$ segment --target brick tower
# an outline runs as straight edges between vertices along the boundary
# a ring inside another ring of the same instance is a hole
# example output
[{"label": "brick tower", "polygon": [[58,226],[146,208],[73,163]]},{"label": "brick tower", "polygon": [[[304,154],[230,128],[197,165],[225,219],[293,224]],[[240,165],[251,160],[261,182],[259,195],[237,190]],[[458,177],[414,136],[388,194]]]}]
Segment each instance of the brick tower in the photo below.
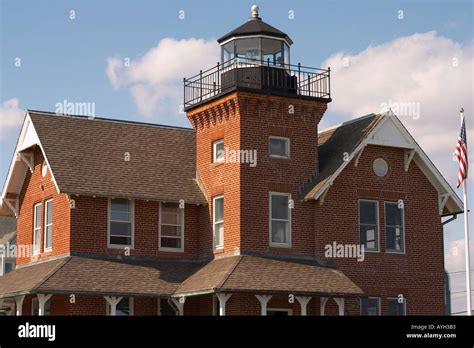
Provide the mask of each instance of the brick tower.
[{"label": "brick tower", "polygon": [[312,203],[301,201],[301,194],[318,171],[318,124],[331,100],[330,95],[329,70],[310,68],[300,64],[292,65],[290,61],[290,47],[293,43],[288,35],[264,22],[259,16],[258,7],[253,5],[251,18],[242,25],[217,40],[221,46],[221,62],[214,67],[184,81],[185,98],[184,103],[187,116],[196,131],[197,175],[199,182],[209,201],[209,242],[204,253],[223,254],[290,254],[309,255],[313,253],[314,216]]}]

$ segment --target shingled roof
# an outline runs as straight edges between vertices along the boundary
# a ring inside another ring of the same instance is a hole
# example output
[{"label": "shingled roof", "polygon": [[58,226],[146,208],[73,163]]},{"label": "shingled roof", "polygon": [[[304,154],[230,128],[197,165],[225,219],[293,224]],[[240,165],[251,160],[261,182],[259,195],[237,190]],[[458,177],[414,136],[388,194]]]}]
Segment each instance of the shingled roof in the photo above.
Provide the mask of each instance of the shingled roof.
[{"label": "shingled roof", "polygon": [[[196,183],[195,150],[195,132],[189,129],[97,118],[91,119],[81,116],[62,116],[48,113],[29,111],[29,115],[47,158],[60,192],[83,195],[91,195],[177,202],[182,199],[189,203],[206,204],[206,199]],[[124,160],[129,154],[129,161]]]},{"label": "shingled roof", "polygon": [[169,295],[175,291],[181,282],[195,272],[199,264],[189,262],[165,261],[123,261],[89,258],[76,256],[73,256],[19,268],[0,278],[0,298],[30,293],[47,293],[51,294],[58,293],[93,294],[107,295],[111,294],[123,296],[146,296]]},{"label": "shingled roof", "polygon": [[315,261],[273,259],[269,258],[250,256],[233,256],[214,260],[210,262],[182,283],[175,292],[174,296],[196,295],[213,292],[245,292],[271,294],[286,294],[290,293],[309,296],[326,294],[337,296],[359,296],[364,294],[362,290],[346,276],[342,272],[335,269],[319,266]]}]

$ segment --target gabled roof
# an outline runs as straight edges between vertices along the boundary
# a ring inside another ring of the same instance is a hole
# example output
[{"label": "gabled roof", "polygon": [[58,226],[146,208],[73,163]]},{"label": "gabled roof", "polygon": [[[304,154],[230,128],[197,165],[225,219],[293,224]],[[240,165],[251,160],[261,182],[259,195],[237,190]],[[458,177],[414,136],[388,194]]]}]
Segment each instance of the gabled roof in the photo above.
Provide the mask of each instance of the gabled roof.
[{"label": "gabled roof", "polygon": [[[137,199],[176,202],[183,200],[187,203],[206,204],[206,200],[196,181],[195,150],[195,132],[191,129],[122,121],[99,118],[89,119],[83,116],[67,116],[35,111],[28,111],[23,126],[16,152],[24,151],[34,146],[40,147],[51,171],[58,192],[90,196],[119,197]],[[24,162],[13,159],[2,195],[2,202],[8,194],[19,195],[28,167]],[[0,213],[5,214],[5,209],[0,209]]]},{"label": "gabled roof", "polygon": [[339,270],[320,266],[315,261],[276,259],[252,256],[234,256],[213,260],[183,282],[175,292],[173,296],[195,295],[214,292],[245,292],[271,294],[275,294],[316,295],[328,294],[336,296],[359,296],[364,294],[361,289]]},{"label": "gabled roof", "polygon": [[[392,111],[381,114],[371,114],[322,131],[318,135],[319,145],[320,171],[314,182],[312,187],[305,196],[306,200],[319,198],[332,184],[345,167],[355,159],[367,145],[376,145],[402,148],[407,151],[408,164],[412,159],[418,166],[438,192],[440,196],[440,206],[440,215],[444,215],[462,212],[463,208],[462,202],[453,189],[411,135]],[[348,153],[347,160],[344,160],[343,152]],[[411,158],[408,153],[412,152]]]},{"label": "gabled roof", "polygon": [[195,272],[199,264],[189,262],[165,261],[122,261],[71,256],[55,260],[33,264],[24,267],[20,267],[0,278],[0,298],[32,293],[56,293],[95,294],[106,295],[110,294],[128,296],[148,296],[169,295],[173,293],[182,281]]},{"label": "gabled roof", "polygon": [[236,37],[248,36],[257,35],[265,35],[280,38],[286,40],[290,46],[293,42],[287,34],[281,31],[265,22],[260,18],[251,18],[245,22],[245,23],[228,33],[223,36],[217,40],[220,44],[231,38]]}]

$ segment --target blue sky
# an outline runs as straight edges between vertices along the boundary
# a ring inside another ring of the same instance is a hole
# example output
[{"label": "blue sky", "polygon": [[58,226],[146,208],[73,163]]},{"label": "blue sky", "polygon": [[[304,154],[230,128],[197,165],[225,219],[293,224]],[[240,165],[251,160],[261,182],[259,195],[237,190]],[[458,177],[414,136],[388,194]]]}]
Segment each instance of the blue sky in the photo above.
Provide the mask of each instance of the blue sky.
[{"label": "blue sky", "polygon": [[[406,94],[398,94],[399,100],[419,102],[424,113],[420,121],[405,118],[408,127],[452,184],[456,175],[456,166],[446,158],[452,153],[458,130],[457,111],[460,105],[465,107],[467,120],[472,119],[472,85],[466,72],[472,72],[473,2],[457,0],[445,1],[323,1],[280,0],[276,1],[258,1],[261,18],[290,35],[294,42],[291,54],[292,62],[318,67],[328,62],[335,63],[333,88],[340,86],[324,118],[324,126],[341,122],[368,110],[376,112],[373,107],[394,94],[386,85],[397,83]],[[183,72],[176,70],[176,81],[140,81],[132,76],[122,78],[121,87],[115,89],[106,71],[110,57],[119,57],[139,61],[165,38],[179,39],[201,38],[210,43],[249,18],[252,1],[53,1],[1,0],[0,104],[16,99],[18,109],[55,110],[55,104],[64,100],[94,102],[97,116],[188,126],[185,116],[169,105],[160,111],[144,114],[133,97],[132,85],[143,83],[144,88],[155,87],[151,93],[176,87],[177,93],[189,61],[200,61],[192,52],[185,56],[176,57],[183,66]],[[5,178],[18,134],[20,123],[10,123],[0,135],[0,182]],[[349,57],[352,69],[377,63],[377,67],[360,71],[357,79],[336,67],[341,56]],[[462,238],[462,218],[446,228],[445,239],[446,249],[453,242]],[[417,90],[410,94],[411,87],[424,79],[425,86],[433,85],[433,80],[450,86],[425,95]],[[431,71],[459,59],[462,73],[448,72],[437,75]],[[407,57],[403,65],[397,65],[384,52],[391,50]],[[448,135],[443,146],[435,146],[437,135]],[[412,82],[396,79],[400,76],[416,76]],[[387,83],[370,84],[370,78],[377,77],[383,81]],[[353,93],[358,89],[367,92],[362,99]],[[407,49],[396,51],[399,38]],[[175,102],[163,92],[159,97]],[[21,66],[15,66],[15,58],[21,58]],[[75,11],[75,20],[70,19],[70,10]],[[417,41],[416,33],[422,35],[422,42]],[[295,18],[289,19],[289,11],[293,11]],[[184,11],[184,19],[179,19],[180,11]],[[5,103],[0,117],[5,117]]]}]

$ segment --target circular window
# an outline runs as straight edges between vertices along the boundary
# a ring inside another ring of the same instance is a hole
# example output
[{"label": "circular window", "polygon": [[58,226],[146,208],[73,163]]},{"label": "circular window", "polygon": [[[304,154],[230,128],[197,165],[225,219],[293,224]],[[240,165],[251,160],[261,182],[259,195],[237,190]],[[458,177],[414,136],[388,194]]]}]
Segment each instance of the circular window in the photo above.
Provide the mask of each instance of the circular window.
[{"label": "circular window", "polygon": [[48,168],[47,165],[46,161],[43,161],[42,166],[42,176],[45,177],[47,173]]},{"label": "circular window", "polygon": [[374,160],[373,165],[373,170],[376,175],[380,177],[382,177],[386,175],[388,171],[388,166],[387,162],[383,159],[382,158],[378,158]]}]

